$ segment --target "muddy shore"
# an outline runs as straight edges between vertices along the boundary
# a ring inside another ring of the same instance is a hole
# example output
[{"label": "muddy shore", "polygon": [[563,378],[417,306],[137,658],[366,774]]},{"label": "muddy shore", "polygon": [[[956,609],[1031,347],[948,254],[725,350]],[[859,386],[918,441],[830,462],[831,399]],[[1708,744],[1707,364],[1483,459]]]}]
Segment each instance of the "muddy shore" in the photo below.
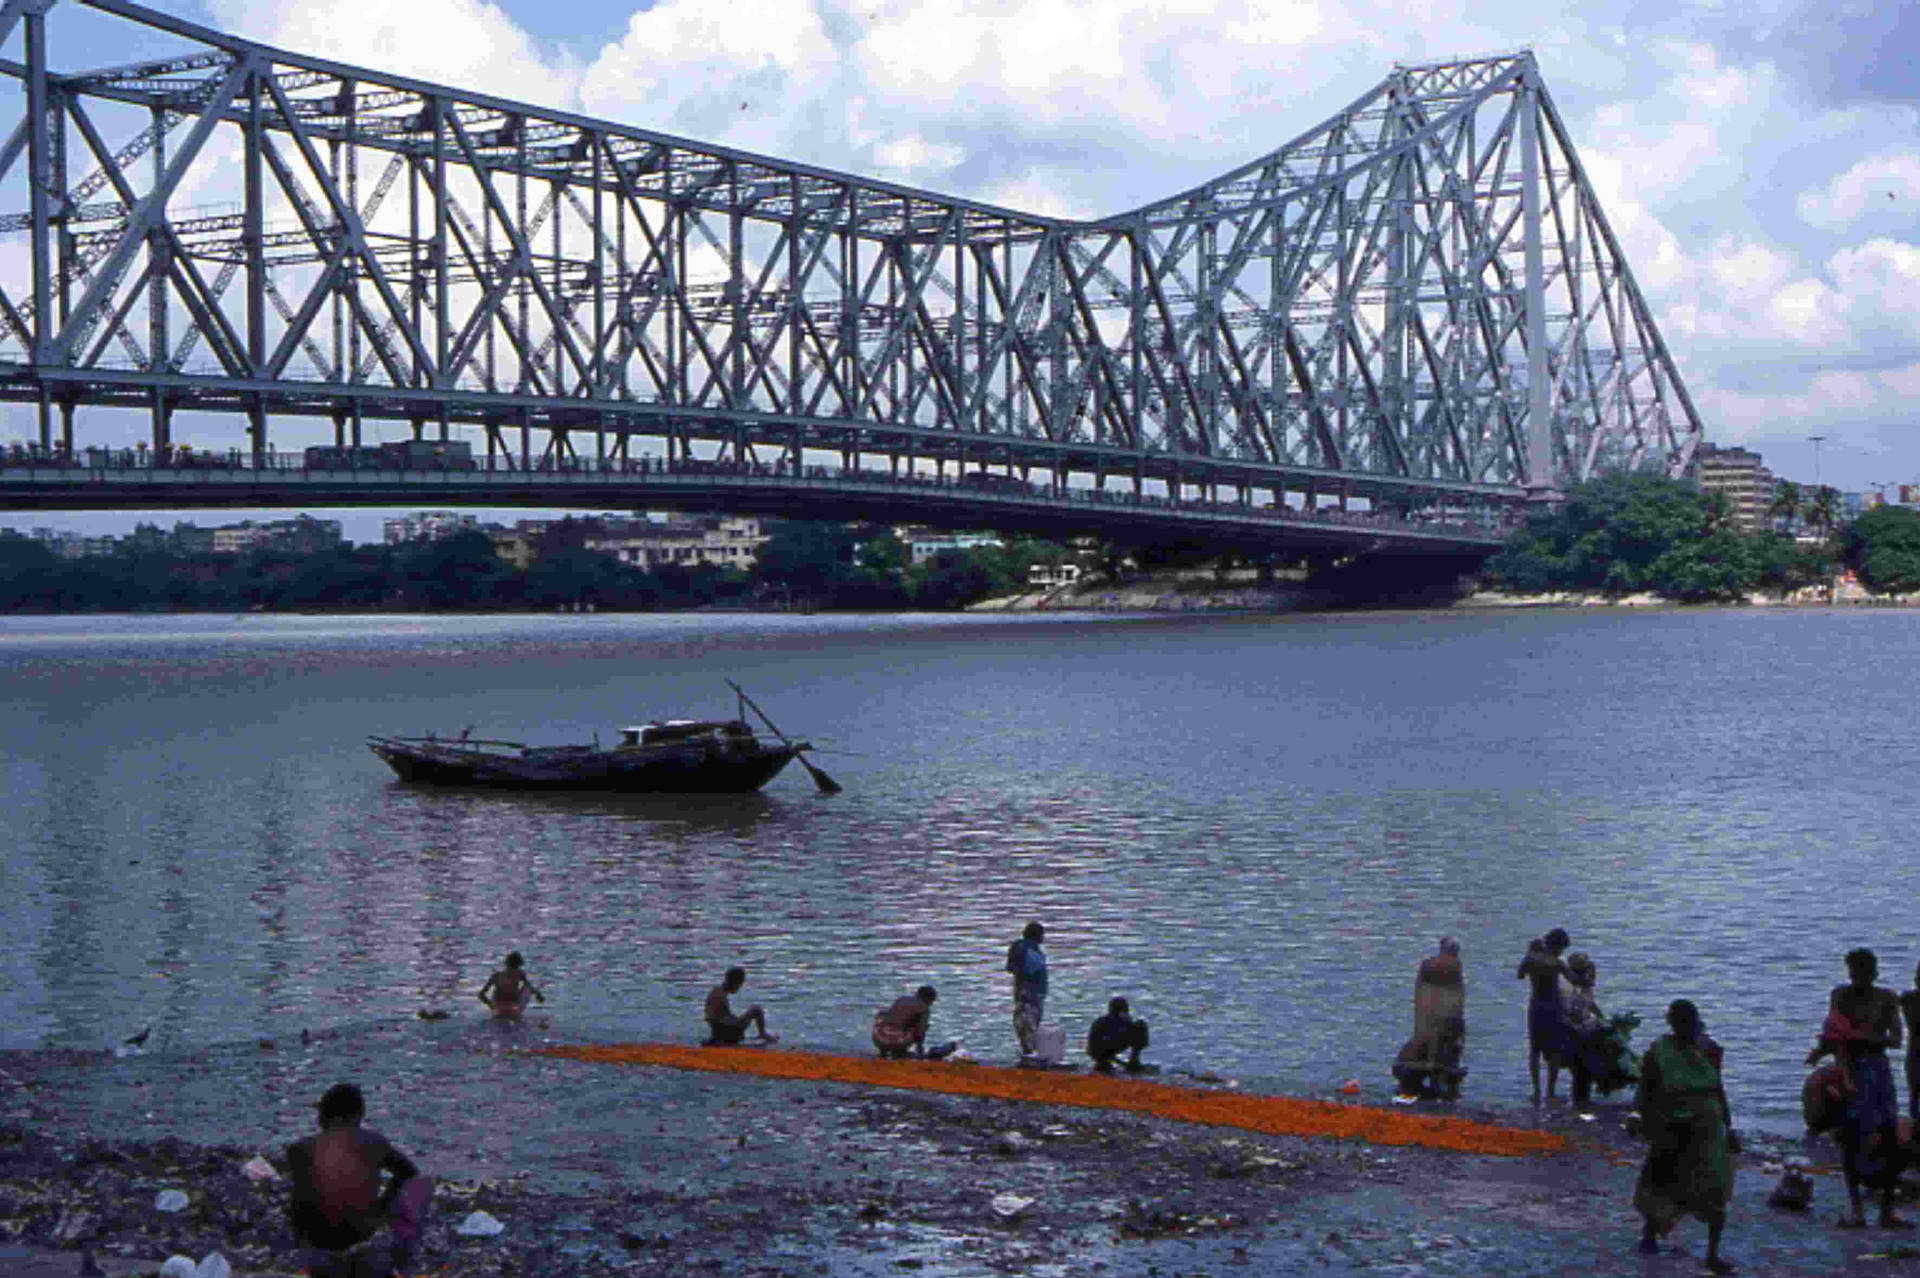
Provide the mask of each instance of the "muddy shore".
[{"label": "muddy shore", "polygon": [[[223,1253],[239,1273],[291,1272],[294,1258],[283,1217],[285,1185],[248,1180],[240,1167],[256,1153],[284,1167],[284,1146],[310,1129],[312,1100],[331,1082],[351,1078],[368,1090],[370,1118],[441,1181],[424,1249],[428,1272],[459,1278],[505,1275],[1153,1275],[1326,1274],[1565,1275],[1700,1273],[1705,1230],[1691,1221],[1674,1236],[1682,1252],[1639,1258],[1630,1195],[1641,1147],[1622,1132],[1619,1097],[1588,1123],[1561,1105],[1504,1112],[1463,1101],[1453,1113],[1566,1134],[1567,1153],[1517,1159],[1248,1133],[1120,1113],[805,1082],[593,1064],[534,1056],[538,1026],[511,1033],[461,1020],[381,1022],[334,1034],[131,1056],[55,1051],[0,1054],[0,1257],[43,1247],[117,1258]],[[1831,1146],[1760,1137],[1744,1153],[1725,1248],[1749,1275],[1920,1274],[1915,1235],[1835,1230],[1843,1198]],[[1787,1157],[1813,1159],[1817,1194],[1810,1214],[1774,1212],[1765,1202]],[[504,1222],[496,1238],[458,1237],[452,1228],[475,1210]],[[155,1196],[172,1187],[189,1195],[185,1211],[160,1212]],[[1369,1081],[1355,1104],[1388,1104],[1387,1088]],[[1031,1201],[1009,1216],[992,1205],[1003,1194]]]}]

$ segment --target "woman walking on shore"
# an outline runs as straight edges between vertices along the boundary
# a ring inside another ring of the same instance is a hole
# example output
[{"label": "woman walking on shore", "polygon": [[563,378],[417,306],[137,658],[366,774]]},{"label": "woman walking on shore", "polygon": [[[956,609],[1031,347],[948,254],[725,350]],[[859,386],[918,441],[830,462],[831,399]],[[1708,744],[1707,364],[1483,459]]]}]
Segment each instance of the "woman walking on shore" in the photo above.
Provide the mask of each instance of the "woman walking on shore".
[{"label": "woman walking on shore", "polygon": [[1648,1256],[1659,1253],[1658,1240],[1686,1215],[1699,1215],[1708,1225],[1707,1268],[1715,1273],[1731,1273],[1736,1266],[1720,1257],[1720,1244],[1733,1183],[1731,1155],[1739,1150],[1721,1080],[1719,1047],[1706,1036],[1698,1009],[1688,999],[1672,1002],[1666,1016],[1672,1032],[1659,1038],[1643,1057],[1634,1115],[1650,1146],[1636,1185],[1633,1204],[1646,1221],[1637,1249]]}]

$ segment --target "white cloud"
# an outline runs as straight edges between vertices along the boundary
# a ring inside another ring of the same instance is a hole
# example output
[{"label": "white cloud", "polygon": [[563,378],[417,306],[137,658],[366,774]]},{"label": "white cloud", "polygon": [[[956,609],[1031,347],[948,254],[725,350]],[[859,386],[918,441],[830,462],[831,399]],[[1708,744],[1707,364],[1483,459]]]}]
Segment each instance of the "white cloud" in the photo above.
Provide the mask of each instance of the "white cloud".
[{"label": "white cloud", "polygon": [[578,69],[565,53],[546,54],[501,6],[484,0],[329,0],[325,3],[294,3],[289,0],[205,0],[215,22],[225,30],[278,47],[552,107],[571,107],[576,99]]},{"label": "white cloud", "polygon": [[1839,231],[1868,216],[1887,215],[1911,223],[1920,217],[1920,152],[1908,151],[1889,154],[1878,154],[1858,161],[1822,188],[1803,191],[1796,200],[1796,211],[1809,226],[1828,231]]}]

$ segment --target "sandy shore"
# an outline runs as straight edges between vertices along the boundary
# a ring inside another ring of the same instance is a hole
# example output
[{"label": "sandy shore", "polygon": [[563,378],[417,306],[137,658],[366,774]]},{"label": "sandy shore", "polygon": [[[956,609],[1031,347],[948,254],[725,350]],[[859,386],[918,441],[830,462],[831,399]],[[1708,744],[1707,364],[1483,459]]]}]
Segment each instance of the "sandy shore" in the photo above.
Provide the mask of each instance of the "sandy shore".
[{"label": "sandy shore", "polygon": [[[456,1278],[487,1275],[1110,1275],[1371,1274],[1504,1275],[1700,1273],[1705,1230],[1691,1222],[1675,1237],[1686,1254],[1639,1258],[1630,1195],[1641,1147],[1620,1132],[1621,1104],[1584,1123],[1562,1105],[1504,1113],[1464,1102],[1453,1112],[1474,1119],[1550,1130],[1568,1137],[1565,1153],[1517,1158],[1253,1133],[1106,1110],[534,1056],[541,1033],[458,1021],[381,1023],[311,1039],[114,1059],[102,1053],[31,1052],[0,1055],[0,1264],[40,1247],[106,1257],[224,1254],[239,1273],[288,1272],[294,1258],[283,1221],[284,1185],[252,1183],[239,1170],[255,1152],[283,1165],[284,1144],[309,1130],[312,1100],[331,1082],[351,1078],[369,1091],[370,1120],[442,1180],[425,1250],[429,1272]],[[1915,1236],[1833,1229],[1844,1196],[1836,1175],[1819,1175],[1812,1214],[1777,1213],[1764,1204],[1786,1156],[1831,1162],[1831,1148],[1762,1138],[1744,1156],[1725,1249],[1750,1275],[1920,1274]],[[460,1238],[451,1227],[481,1209],[507,1226],[496,1238]],[[154,1199],[166,1187],[188,1193],[187,1210],[163,1214]],[[1000,1194],[1032,1200],[1009,1219],[991,1205]],[[1369,1083],[1355,1104],[1386,1104],[1386,1088]]]}]

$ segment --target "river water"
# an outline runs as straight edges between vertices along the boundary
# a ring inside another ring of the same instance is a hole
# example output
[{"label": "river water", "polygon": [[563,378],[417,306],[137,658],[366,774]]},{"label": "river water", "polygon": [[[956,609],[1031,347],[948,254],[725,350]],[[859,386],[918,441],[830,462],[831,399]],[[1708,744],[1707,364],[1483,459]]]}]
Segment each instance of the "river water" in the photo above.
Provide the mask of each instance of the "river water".
[{"label": "river water", "polygon": [[[924,981],[940,988],[934,1030],[990,1060],[1012,1056],[1003,951],[1030,917],[1047,923],[1054,984],[1048,1014],[1076,1038],[1117,992],[1153,1023],[1155,1058],[1277,1088],[1321,1092],[1355,1076],[1376,1096],[1410,1023],[1412,971],[1443,932],[1460,938],[1469,978],[1468,1092],[1481,1101],[1525,1100],[1524,1000],[1513,970],[1529,938],[1559,924],[1598,962],[1602,1006],[1642,1013],[1644,1046],[1672,997],[1695,998],[1724,1047],[1735,1115],[1743,1125],[1796,1130],[1800,1063],[1853,945],[1879,950],[1884,983],[1907,988],[1920,944],[1900,912],[1920,888],[1910,829],[1916,758],[1909,693],[1920,665],[1920,614],[1893,610],[1499,611],[1293,617],[261,617],[0,619],[6,822],[0,837],[0,1047],[101,1046],[152,1023],[155,1044],[175,1051],[400,1017],[431,1006],[479,1017],[474,991],[508,948],[525,952],[555,1039],[598,1041],[694,1038],[704,989],[736,961],[785,1042],[863,1051],[872,1009]],[[814,757],[846,790],[822,797],[796,767],[756,796],[700,800],[451,793],[400,786],[363,745],[366,733],[459,732],[540,742],[582,740],[649,717],[731,714],[733,677],[785,728],[831,748]]]}]

